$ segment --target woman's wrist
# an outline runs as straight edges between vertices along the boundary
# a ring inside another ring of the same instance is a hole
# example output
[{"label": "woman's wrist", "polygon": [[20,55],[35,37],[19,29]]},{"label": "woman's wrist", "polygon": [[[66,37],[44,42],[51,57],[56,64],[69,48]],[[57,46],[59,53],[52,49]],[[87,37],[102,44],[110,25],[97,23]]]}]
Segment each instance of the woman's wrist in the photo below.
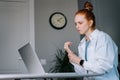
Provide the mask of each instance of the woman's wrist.
[{"label": "woman's wrist", "polygon": [[74,53],[68,48],[66,51],[69,53]]}]

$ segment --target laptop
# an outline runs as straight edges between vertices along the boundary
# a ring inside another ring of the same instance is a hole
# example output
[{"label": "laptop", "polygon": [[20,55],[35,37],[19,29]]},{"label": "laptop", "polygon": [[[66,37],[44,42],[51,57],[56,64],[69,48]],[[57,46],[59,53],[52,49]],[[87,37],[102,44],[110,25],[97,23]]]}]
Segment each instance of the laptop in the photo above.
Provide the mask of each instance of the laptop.
[{"label": "laptop", "polygon": [[31,43],[28,43],[26,44],[18,50],[21,57],[22,58],[25,65],[29,73],[39,74],[40,73],[45,73],[45,71],[41,64],[37,55],[34,50],[33,50],[31,45],[29,44]]}]

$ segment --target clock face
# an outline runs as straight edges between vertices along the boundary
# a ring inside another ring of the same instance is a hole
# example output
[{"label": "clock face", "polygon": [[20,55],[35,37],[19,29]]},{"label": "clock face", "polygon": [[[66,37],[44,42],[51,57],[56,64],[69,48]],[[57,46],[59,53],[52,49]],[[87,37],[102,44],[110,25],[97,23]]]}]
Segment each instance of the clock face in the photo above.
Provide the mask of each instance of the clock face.
[{"label": "clock face", "polygon": [[57,12],[53,13],[50,17],[50,23],[53,28],[57,29],[61,29],[65,27],[67,22],[67,20],[64,14],[63,14],[59,12]]}]

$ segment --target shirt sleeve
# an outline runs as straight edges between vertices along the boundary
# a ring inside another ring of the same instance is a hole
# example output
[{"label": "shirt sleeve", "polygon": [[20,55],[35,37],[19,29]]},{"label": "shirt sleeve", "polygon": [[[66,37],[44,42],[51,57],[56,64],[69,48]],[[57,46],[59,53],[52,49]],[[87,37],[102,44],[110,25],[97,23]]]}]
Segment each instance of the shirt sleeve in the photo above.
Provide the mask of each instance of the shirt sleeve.
[{"label": "shirt sleeve", "polygon": [[75,72],[79,74],[86,74],[86,70],[81,66],[77,64],[73,63],[70,64],[74,65]]},{"label": "shirt sleeve", "polygon": [[86,70],[98,73],[105,73],[111,70],[113,67],[115,55],[115,51],[116,45],[115,47],[114,43],[111,38],[107,36],[103,36],[102,38],[98,40],[95,53],[95,57],[94,61],[84,61],[84,64],[83,65],[85,70]]}]

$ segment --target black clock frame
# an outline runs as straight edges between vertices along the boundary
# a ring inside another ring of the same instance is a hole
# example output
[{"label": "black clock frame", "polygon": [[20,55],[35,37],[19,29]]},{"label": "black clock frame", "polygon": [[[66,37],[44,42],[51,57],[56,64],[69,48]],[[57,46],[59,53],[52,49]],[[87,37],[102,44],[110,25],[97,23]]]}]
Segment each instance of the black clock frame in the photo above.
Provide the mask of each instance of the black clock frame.
[{"label": "black clock frame", "polygon": [[[59,12],[54,12],[54,13],[50,15],[49,22],[51,26],[55,29],[59,30],[63,29],[66,25],[67,23],[67,19],[65,15],[63,13]],[[64,16],[65,20],[65,24],[61,27],[57,27],[53,25],[51,20],[52,18],[55,14],[62,14],[60,15]]]}]

